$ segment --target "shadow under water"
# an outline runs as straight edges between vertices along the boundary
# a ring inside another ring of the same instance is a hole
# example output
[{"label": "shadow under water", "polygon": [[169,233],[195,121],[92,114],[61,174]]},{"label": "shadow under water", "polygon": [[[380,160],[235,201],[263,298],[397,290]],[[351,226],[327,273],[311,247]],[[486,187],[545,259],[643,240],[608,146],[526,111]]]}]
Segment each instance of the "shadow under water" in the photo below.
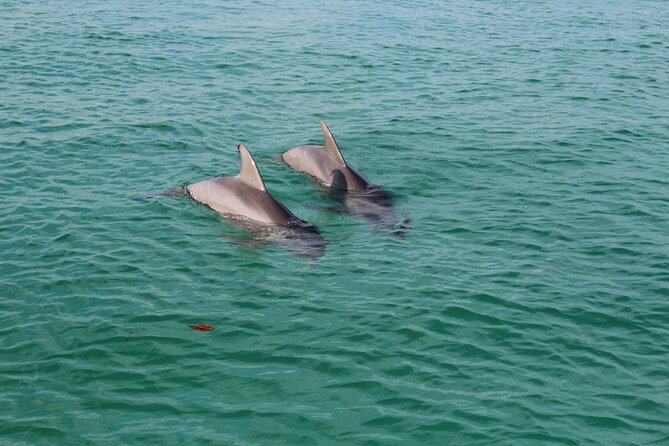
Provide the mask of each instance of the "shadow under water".
[{"label": "shadow under water", "polygon": [[312,259],[318,259],[324,255],[328,242],[313,224],[297,219],[281,225],[264,224],[248,219],[242,219],[238,217],[217,213],[233,226],[248,234],[250,238],[239,237],[225,233],[221,234],[222,237],[246,248],[257,249],[270,245],[279,245],[295,256]]},{"label": "shadow under water", "polygon": [[397,216],[392,196],[378,186],[371,185],[360,191],[351,191],[334,186],[328,187],[328,193],[331,198],[342,206],[342,210],[362,218],[371,226],[374,232],[381,230],[387,231],[396,236],[405,236],[411,229],[409,216],[404,214],[401,218]]}]

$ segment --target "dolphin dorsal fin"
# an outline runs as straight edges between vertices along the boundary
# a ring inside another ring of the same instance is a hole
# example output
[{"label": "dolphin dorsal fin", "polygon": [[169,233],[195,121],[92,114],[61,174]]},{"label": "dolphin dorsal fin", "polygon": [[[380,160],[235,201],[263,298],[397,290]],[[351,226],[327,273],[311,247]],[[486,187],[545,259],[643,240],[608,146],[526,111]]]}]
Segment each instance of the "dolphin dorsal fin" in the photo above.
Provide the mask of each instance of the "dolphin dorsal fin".
[{"label": "dolphin dorsal fin", "polygon": [[325,143],[324,144],[324,149],[327,154],[333,159],[342,165],[346,167],[346,163],[331,132],[327,125],[321,120],[320,123],[323,133]]},{"label": "dolphin dorsal fin", "polygon": [[250,186],[261,190],[266,191],[264,183],[254,160],[248,149],[242,144],[238,145],[238,150],[240,154],[241,162],[241,166],[240,171],[237,177]]}]

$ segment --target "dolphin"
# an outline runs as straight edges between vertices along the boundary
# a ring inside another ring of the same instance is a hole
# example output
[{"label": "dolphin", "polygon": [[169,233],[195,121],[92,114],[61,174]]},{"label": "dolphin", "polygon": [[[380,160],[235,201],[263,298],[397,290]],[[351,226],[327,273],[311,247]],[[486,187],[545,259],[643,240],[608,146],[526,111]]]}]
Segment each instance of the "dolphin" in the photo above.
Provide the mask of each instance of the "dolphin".
[{"label": "dolphin", "polygon": [[298,255],[313,258],[323,256],[327,242],[315,226],[300,219],[272,196],[267,190],[256,164],[250,152],[244,145],[240,144],[238,148],[241,160],[241,166],[239,174],[233,177],[224,177],[207,179],[184,187],[186,192],[192,199],[209,207],[225,217],[238,228],[250,233],[262,243],[280,243]]},{"label": "dolphin", "polygon": [[288,166],[300,172],[306,173],[312,177],[316,183],[329,189],[330,195],[348,211],[363,218],[376,230],[381,229],[386,229],[397,235],[404,235],[410,228],[408,224],[410,220],[406,217],[400,220],[395,214],[393,200],[383,189],[373,184],[368,180],[355,168],[346,162],[328,126],[321,119],[320,124],[324,138],[324,146],[307,145],[294,148],[283,153],[281,157]]}]

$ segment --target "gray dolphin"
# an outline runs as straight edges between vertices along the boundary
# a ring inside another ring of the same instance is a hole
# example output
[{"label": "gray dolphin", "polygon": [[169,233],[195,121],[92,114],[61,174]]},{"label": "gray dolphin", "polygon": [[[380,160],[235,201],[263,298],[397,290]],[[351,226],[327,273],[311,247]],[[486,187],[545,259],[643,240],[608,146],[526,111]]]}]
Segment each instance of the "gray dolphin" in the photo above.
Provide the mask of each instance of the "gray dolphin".
[{"label": "gray dolphin", "polygon": [[262,243],[279,243],[299,255],[315,258],[323,255],[327,242],[321,235],[315,226],[300,219],[273,197],[267,190],[252,155],[244,145],[238,145],[242,168],[237,176],[208,179],[186,186],[186,191],[190,197],[228,218],[236,226],[255,236]]},{"label": "gray dolphin", "polygon": [[402,221],[395,215],[393,202],[391,198],[383,189],[374,185],[368,180],[356,169],[346,162],[328,126],[321,119],[320,124],[324,138],[324,146],[302,146],[289,150],[282,154],[283,161],[295,170],[306,173],[312,177],[318,184],[328,188],[332,197],[343,205],[345,209],[365,219],[376,229],[382,228],[387,229],[398,235],[403,235],[410,229],[408,225],[409,219],[405,217]]}]

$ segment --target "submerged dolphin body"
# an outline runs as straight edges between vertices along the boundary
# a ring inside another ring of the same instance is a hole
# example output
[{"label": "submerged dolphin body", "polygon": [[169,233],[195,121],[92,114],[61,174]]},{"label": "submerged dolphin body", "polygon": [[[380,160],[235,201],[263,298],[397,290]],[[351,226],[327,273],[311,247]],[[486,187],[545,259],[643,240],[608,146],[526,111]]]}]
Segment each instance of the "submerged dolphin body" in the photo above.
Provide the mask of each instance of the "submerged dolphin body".
[{"label": "submerged dolphin body", "polygon": [[395,215],[393,202],[390,196],[379,187],[372,184],[358,171],[345,161],[331,132],[324,122],[320,121],[325,141],[323,146],[299,146],[282,154],[283,161],[295,170],[306,173],[312,177],[318,184],[328,188],[332,197],[343,205],[346,210],[361,217],[370,223],[374,229],[387,229],[397,235],[404,235],[409,228],[407,217],[401,220]]},{"label": "submerged dolphin body", "polygon": [[226,217],[236,226],[251,234],[260,244],[273,243],[281,244],[298,255],[313,258],[321,257],[324,253],[327,242],[314,226],[300,219],[268,193],[252,155],[244,145],[238,145],[241,161],[241,168],[238,176],[207,179],[187,186],[186,191],[191,198],[207,206]]}]

